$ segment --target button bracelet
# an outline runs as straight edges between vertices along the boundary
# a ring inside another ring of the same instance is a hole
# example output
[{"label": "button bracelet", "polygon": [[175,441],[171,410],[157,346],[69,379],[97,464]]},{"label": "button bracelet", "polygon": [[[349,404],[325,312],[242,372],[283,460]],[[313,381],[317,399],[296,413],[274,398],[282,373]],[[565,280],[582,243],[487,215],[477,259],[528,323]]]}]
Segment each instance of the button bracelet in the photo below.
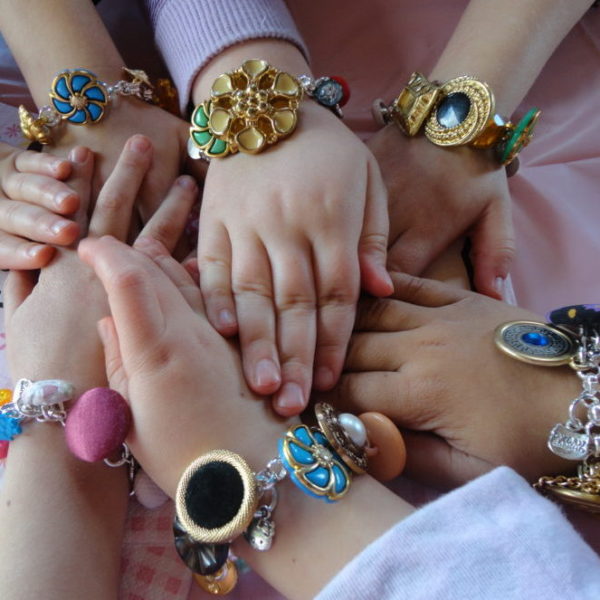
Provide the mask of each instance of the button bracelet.
[{"label": "button bracelet", "polygon": [[[173,526],[176,548],[182,560],[193,571],[196,584],[212,594],[227,594],[236,586],[237,570],[230,546],[233,540],[242,535],[252,548],[258,551],[267,551],[272,547],[276,531],[273,515],[279,500],[277,484],[287,477],[305,494],[329,503],[337,502],[347,494],[351,486],[353,476],[365,472],[368,465],[368,455],[373,449],[367,436],[367,429],[359,417],[347,413],[339,414],[327,403],[316,403],[315,410],[318,425],[314,427],[299,423],[290,427],[278,442],[278,455],[267,463],[264,469],[255,474],[242,456],[227,450],[214,450],[199,457],[186,468],[179,482],[175,499],[176,513]],[[399,475],[404,460],[394,474]],[[394,424],[387,420],[392,428],[399,434]]]},{"label": "button bracelet", "polygon": [[389,106],[380,99],[373,103],[373,116],[381,126],[393,122],[409,137],[415,136],[422,130],[429,141],[436,145],[447,147],[468,145],[481,149],[490,149],[496,162],[507,167],[513,165],[507,172],[514,174],[518,165],[515,161],[520,151],[530,142],[541,111],[536,108],[531,108],[516,125],[506,118],[496,113],[494,95],[488,84],[468,76],[457,77],[442,84],[435,81],[429,81],[422,73],[414,72],[407,85]]},{"label": "button bracelet", "polygon": [[499,349],[510,356],[527,363],[543,366],[555,366],[570,365],[581,381],[582,389],[579,395],[570,402],[566,422],[556,424],[549,433],[547,444],[550,451],[567,460],[578,461],[577,476],[543,476],[533,485],[537,490],[560,501],[593,513],[600,513],[600,304],[569,305],[549,312],[548,323],[520,321],[503,324],[496,331],[496,343]]}]

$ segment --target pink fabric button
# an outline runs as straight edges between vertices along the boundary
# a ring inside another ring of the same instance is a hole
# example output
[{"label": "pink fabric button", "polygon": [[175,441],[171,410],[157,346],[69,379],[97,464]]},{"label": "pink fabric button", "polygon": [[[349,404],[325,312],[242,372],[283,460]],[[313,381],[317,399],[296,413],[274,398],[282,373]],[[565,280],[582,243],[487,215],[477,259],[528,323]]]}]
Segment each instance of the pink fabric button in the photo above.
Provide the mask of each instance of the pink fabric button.
[{"label": "pink fabric button", "polygon": [[65,424],[65,435],[67,444],[72,453],[81,460],[88,462],[94,462],[108,457],[120,447],[127,437],[131,424],[132,419],[130,410],[124,398],[117,392],[108,388],[94,388],[84,393],[77,401],[68,415]]}]

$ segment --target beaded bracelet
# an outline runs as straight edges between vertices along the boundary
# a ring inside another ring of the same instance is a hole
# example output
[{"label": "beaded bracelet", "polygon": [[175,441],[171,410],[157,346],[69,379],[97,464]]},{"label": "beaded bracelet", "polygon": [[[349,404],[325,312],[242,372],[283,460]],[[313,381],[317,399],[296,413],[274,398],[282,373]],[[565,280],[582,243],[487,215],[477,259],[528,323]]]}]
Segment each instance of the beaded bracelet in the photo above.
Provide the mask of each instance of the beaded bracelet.
[{"label": "beaded bracelet", "polygon": [[130,77],[131,81],[121,80],[111,86],[99,80],[94,73],[86,69],[80,68],[71,70],[65,70],[57,74],[51,85],[50,97],[51,105],[41,106],[37,119],[23,106],[18,107],[21,130],[27,139],[45,145],[52,144],[52,129],[64,122],[76,125],[92,125],[100,122],[106,113],[108,105],[119,96],[132,96],[149,103],[159,104],[160,100],[154,93],[152,84],[144,71],[124,68],[123,71]]},{"label": "beaded bracelet", "polygon": [[[125,464],[129,465],[131,476],[134,468],[134,462],[125,443],[131,424],[131,413],[129,407],[123,397],[115,391],[108,388],[94,388],[81,395],[68,413],[64,406],[74,400],[74,387],[71,383],[61,380],[44,380],[33,382],[27,379],[21,379],[16,382],[14,393],[5,395],[4,403],[0,407],[0,441],[9,442],[22,433],[22,425],[33,420],[45,423],[59,423],[64,427],[66,443],[72,454],[81,460],[88,462],[104,461],[108,466],[117,467]],[[116,461],[112,461],[108,458],[122,447],[121,457]]]},{"label": "beaded bracelet", "polygon": [[495,112],[495,101],[493,93],[487,84],[469,76],[464,76],[452,79],[443,84],[429,81],[423,74],[415,72],[397,98],[388,106],[380,98],[373,103],[373,116],[381,126],[393,121],[409,137],[415,136],[422,128],[429,141],[440,146],[470,145],[482,149],[492,149],[495,159],[501,164],[507,166],[513,162],[519,153],[530,141],[541,112],[538,108],[531,108],[517,125]]},{"label": "beaded bracelet", "polygon": [[600,512],[600,304],[569,306],[554,310],[548,316],[549,323],[526,321],[511,322],[501,325],[496,331],[496,344],[504,352],[514,358],[532,364],[547,366],[559,366],[568,364],[576,373],[582,383],[582,392],[569,404],[568,417],[564,423],[557,423],[550,432],[547,443],[549,449],[556,455],[568,460],[580,461],[577,477],[560,476],[543,476],[533,485],[536,489],[561,501],[591,512]]},{"label": "beaded bracelet", "polygon": [[263,470],[255,474],[242,456],[226,450],[217,450],[204,454],[189,465],[181,477],[176,494],[176,515],[173,527],[176,548],[183,561],[194,573],[194,579],[202,588],[214,594],[225,594],[232,590],[237,581],[237,570],[229,550],[232,540],[242,534],[251,547],[261,552],[271,549],[275,533],[275,524],[272,517],[278,501],[276,485],[287,476],[303,493],[331,502],[339,501],[348,491],[352,481],[352,473],[359,474],[366,470],[368,441],[365,427],[357,416],[346,413],[339,415],[329,404],[319,403],[315,406],[318,428],[302,424],[292,425],[278,443],[279,453]]},{"label": "beaded bracelet", "polygon": [[341,77],[322,77],[315,80],[305,74],[297,78],[270,65],[265,60],[246,60],[239,69],[218,76],[211,88],[210,98],[197,106],[193,112],[188,143],[188,154],[195,159],[222,158],[238,152],[257,154],[295,131],[298,120],[298,106],[305,94],[342,117],[341,108],[349,98],[349,88]]}]

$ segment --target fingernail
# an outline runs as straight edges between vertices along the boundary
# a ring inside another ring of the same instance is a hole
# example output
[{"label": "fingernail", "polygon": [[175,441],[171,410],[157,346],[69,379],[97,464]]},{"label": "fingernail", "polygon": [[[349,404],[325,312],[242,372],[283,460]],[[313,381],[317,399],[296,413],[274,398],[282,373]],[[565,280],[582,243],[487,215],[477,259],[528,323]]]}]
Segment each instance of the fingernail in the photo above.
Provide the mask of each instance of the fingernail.
[{"label": "fingernail", "polygon": [[295,383],[286,383],[278,394],[276,401],[278,408],[288,411],[300,411],[304,408],[305,402],[304,395],[300,386]]},{"label": "fingernail", "polygon": [[74,193],[69,191],[64,191],[59,193],[58,193],[55,198],[55,204],[59,207],[61,207],[66,201],[68,199],[74,196]]},{"label": "fingernail", "polygon": [[504,296],[505,283],[505,279],[501,277],[496,277],[494,286],[499,295],[502,297]]},{"label": "fingernail", "polygon": [[265,387],[280,383],[280,374],[276,364],[270,359],[261,359],[257,364],[255,374],[257,387]]},{"label": "fingernail", "polygon": [[27,248],[26,253],[28,256],[33,257],[37,256],[45,247],[44,245],[32,245]]},{"label": "fingernail", "polygon": [[177,185],[178,185],[190,191],[194,190],[196,188],[196,184],[194,179],[192,177],[188,176],[181,176],[177,181]]},{"label": "fingernail", "polygon": [[85,163],[88,157],[89,151],[87,148],[81,147],[75,147],[70,153],[69,158],[72,162],[81,163]]},{"label": "fingernail", "polygon": [[61,221],[56,221],[50,228],[51,232],[55,235],[59,234],[66,228],[71,225],[71,221],[65,220],[59,220]]},{"label": "fingernail", "polygon": [[222,327],[232,327],[236,325],[236,319],[233,313],[228,309],[222,309],[218,314],[218,318],[219,322]]},{"label": "fingernail", "polygon": [[317,386],[320,388],[328,388],[332,386],[334,382],[334,378],[332,370],[327,367],[320,367],[316,369],[314,379],[316,387]]},{"label": "fingernail", "polygon": [[141,136],[137,135],[132,138],[128,144],[129,148],[133,151],[142,154],[146,152],[150,147],[150,141],[145,136]]}]

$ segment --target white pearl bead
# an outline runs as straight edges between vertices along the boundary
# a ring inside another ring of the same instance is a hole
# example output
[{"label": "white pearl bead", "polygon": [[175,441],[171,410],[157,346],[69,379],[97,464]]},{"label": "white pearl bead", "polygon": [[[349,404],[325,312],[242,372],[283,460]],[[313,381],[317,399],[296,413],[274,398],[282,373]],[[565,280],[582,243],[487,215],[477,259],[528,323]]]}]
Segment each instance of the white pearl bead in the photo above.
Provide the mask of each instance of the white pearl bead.
[{"label": "white pearl bead", "polygon": [[363,448],[367,442],[367,434],[366,429],[362,421],[354,415],[349,413],[341,413],[338,417],[339,423],[356,445]]}]

